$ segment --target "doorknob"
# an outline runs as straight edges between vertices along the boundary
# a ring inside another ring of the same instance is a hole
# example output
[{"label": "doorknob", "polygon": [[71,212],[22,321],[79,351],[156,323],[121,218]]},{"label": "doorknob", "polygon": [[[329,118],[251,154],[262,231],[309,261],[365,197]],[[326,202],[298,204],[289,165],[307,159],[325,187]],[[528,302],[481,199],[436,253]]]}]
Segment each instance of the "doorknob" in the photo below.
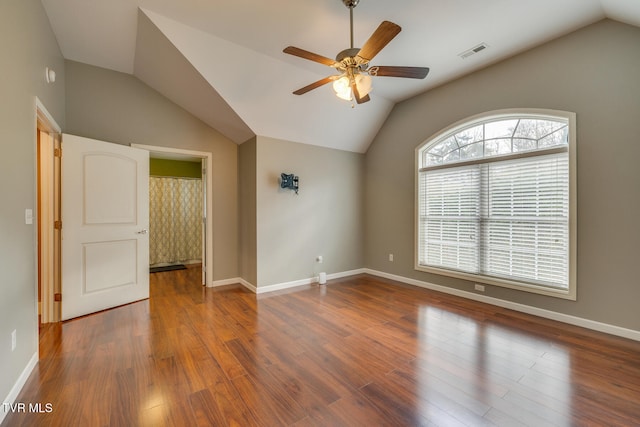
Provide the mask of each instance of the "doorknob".
[{"label": "doorknob", "polygon": [[136,232],[136,234],[147,234],[148,230],[147,229],[143,229],[141,230]]}]

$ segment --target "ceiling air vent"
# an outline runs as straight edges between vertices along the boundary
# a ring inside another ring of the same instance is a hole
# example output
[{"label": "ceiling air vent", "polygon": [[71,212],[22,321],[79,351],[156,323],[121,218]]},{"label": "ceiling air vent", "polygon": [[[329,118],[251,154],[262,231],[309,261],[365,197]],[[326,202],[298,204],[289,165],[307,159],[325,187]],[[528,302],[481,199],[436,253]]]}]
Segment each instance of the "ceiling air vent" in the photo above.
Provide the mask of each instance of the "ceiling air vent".
[{"label": "ceiling air vent", "polygon": [[465,59],[487,48],[489,46],[485,43],[482,43],[458,55],[460,58]]}]

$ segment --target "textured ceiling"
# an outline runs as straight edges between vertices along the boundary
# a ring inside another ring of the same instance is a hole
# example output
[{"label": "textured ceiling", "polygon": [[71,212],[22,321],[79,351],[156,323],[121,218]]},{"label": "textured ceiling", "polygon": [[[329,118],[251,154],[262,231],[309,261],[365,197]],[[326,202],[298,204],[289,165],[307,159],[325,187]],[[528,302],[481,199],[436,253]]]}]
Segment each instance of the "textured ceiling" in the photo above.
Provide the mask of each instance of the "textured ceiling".
[{"label": "textured ceiling", "polygon": [[[393,3],[385,0],[362,0],[354,11],[355,46],[360,46],[384,19],[402,26],[402,31],[371,63],[375,65],[427,66],[432,70],[425,80],[374,77],[370,102],[352,108],[351,103],[337,99],[328,85],[301,96],[292,95],[292,91],[334,73],[331,68],[282,53],[283,48],[292,45],[332,58],[349,45],[349,11],[340,0],[295,1],[291,0],[238,0],[233,2],[218,0],[121,0],[99,1],[73,0],[42,0],[65,58],[134,75],[237,143],[258,135],[357,152],[366,150],[395,103],[606,17],[640,26],[640,0],[408,0]],[[462,60],[458,54],[485,42],[490,48]]]}]

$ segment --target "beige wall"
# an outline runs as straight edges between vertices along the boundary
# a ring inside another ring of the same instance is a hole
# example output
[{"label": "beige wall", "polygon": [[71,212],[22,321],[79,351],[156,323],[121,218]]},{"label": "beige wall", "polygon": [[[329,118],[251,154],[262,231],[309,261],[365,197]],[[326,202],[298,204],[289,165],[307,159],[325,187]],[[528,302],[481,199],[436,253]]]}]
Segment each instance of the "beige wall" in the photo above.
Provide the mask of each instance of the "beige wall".
[{"label": "beige wall", "polygon": [[132,143],[208,152],[212,152],[213,164],[210,169],[213,174],[213,281],[238,277],[238,183],[237,166],[238,146],[227,138],[141,82],[133,76],[67,60],[66,101],[67,133],[127,145]]},{"label": "beige wall", "polygon": [[[364,262],[362,254],[364,155],[360,154],[318,147],[258,136],[256,162],[257,256],[257,286],[265,286],[312,278],[321,271],[331,274],[361,268]],[[279,180],[281,173],[292,173],[299,176],[300,190],[298,196],[291,190],[280,188]],[[325,259],[321,265],[314,261],[319,254]]]},{"label": "beige wall", "polygon": [[[576,302],[490,286],[486,287],[485,295],[640,331],[638,308],[640,293],[637,266],[640,256],[640,227],[638,223],[640,208],[640,119],[640,28],[605,20],[421,95],[396,105],[366,155],[366,264],[369,268],[450,287],[471,291],[474,283],[414,271],[414,149],[423,141],[448,125],[475,114],[498,109],[524,107],[574,111],[577,115],[578,237],[578,282]],[[396,254],[394,263],[386,261],[389,252]]]},{"label": "beige wall", "polygon": [[[26,225],[24,218],[26,208],[32,209],[35,216],[36,209],[35,176],[36,118],[35,96],[39,98],[58,124],[63,127],[65,122],[64,99],[65,68],[62,56],[40,1],[36,0],[1,0],[0,5],[0,63],[2,74],[0,81],[0,144],[2,151],[0,158],[0,251],[0,403],[4,401],[31,358],[37,352],[36,225]],[[44,76],[47,65],[56,71],[58,79],[54,84],[46,84]],[[11,333],[16,329],[17,345],[15,351],[11,352]],[[0,411],[0,419],[5,415]]]}]

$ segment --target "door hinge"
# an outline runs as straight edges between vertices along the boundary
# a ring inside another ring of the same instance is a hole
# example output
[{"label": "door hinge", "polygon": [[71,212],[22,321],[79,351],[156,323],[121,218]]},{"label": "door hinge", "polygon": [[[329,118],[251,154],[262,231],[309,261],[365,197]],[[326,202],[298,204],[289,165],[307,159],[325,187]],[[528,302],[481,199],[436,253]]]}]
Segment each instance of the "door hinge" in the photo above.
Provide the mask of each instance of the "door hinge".
[{"label": "door hinge", "polygon": [[62,156],[62,149],[60,148],[54,148],[54,157],[59,158],[63,157]]},{"label": "door hinge", "polygon": [[54,296],[54,301],[56,302],[60,302],[62,299],[62,294],[60,293],[55,293]]},{"label": "door hinge", "polygon": [[56,221],[54,221],[54,229],[59,230],[63,229],[62,228],[62,221],[58,220]]}]

